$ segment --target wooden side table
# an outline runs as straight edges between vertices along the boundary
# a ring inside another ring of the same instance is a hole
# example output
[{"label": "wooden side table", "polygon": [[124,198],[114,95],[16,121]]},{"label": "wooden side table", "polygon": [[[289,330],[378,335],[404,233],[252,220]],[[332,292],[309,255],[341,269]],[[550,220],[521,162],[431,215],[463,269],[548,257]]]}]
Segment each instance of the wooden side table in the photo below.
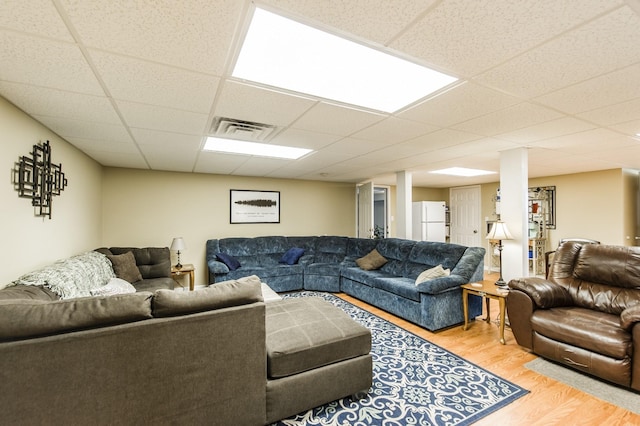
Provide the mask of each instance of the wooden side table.
[{"label": "wooden side table", "polygon": [[171,275],[173,279],[189,272],[189,287],[190,291],[194,291],[195,279],[195,273],[194,275],[195,268],[193,264],[183,264],[179,270],[175,265],[172,265],[171,270]]},{"label": "wooden side table", "polygon": [[499,304],[500,314],[499,331],[500,329],[500,343],[504,345],[505,343],[504,335],[505,321],[505,311],[506,299],[509,293],[508,290],[502,289],[493,283],[483,282],[479,283],[470,283],[462,285],[463,308],[464,314],[464,323],[463,330],[467,330],[469,326],[468,297],[469,294],[476,295],[484,298],[486,302],[487,315],[485,321],[490,323],[490,299],[498,300]]}]

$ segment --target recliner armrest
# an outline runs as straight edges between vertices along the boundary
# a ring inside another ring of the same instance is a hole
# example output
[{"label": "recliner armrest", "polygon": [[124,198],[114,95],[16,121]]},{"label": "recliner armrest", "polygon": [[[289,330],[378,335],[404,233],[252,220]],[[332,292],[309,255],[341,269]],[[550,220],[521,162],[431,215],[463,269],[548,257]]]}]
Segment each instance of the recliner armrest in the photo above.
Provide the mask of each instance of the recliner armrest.
[{"label": "recliner armrest", "polygon": [[627,308],[621,313],[620,318],[620,326],[626,330],[630,330],[636,322],[640,322],[640,304],[638,304]]},{"label": "recliner armrest", "polygon": [[556,307],[573,305],[572,299],[569,293],[565,288],[545,279],[536,277],[528,277],[526,278],[513,279],[507,284],[510,288],[522,291],[532,299],[538,308],[546,309]]}]

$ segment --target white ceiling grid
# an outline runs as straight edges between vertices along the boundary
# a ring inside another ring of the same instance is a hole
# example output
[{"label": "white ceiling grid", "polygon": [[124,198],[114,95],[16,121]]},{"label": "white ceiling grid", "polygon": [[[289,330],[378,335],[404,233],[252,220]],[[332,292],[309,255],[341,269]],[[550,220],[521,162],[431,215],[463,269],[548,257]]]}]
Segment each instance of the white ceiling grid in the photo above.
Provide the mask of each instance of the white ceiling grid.
[{"label": "white ceiling grid", "polygon": [[[617,168],[640,169],[640,83],[640,3],[636,0],[402,0],[391,2],[383,0],[184,0],[180,2],[148,0],[119,0],[96,2],[69,0],[4,0],[0,5],[0,94],[103,165],[158,170],[352,182],[371,179],[381,184],[395,184],[395,173],[404,170],[412,172],[414,186],[445,187],[497,181],[497,174],[473,179],[429,174],[431,170],[454,166],[480,168],[498,172],[501,150],[529,147],[529,175],[533,177]],[[461,82],[445,92],[392,114],[363,110],[310,96],[260,86],[232,78],[231,72],[252,12],[256,5],[456,76]],[[312,149],[316,152],[295,161],[200,151],[215,116],[275,125],[278,130],[267,139],[271,143]]]}]

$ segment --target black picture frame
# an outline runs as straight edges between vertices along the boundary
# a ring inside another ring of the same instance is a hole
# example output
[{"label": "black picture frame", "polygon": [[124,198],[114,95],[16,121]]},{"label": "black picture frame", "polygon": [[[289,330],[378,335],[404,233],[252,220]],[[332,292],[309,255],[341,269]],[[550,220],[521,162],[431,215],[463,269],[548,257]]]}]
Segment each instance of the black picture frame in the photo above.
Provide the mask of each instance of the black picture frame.
[{"label": "black picture frame", "polygon": [[280,223],[280,191],[242,190],[232,189],[230,192],[230,224],[237,224],[277,223]]}]

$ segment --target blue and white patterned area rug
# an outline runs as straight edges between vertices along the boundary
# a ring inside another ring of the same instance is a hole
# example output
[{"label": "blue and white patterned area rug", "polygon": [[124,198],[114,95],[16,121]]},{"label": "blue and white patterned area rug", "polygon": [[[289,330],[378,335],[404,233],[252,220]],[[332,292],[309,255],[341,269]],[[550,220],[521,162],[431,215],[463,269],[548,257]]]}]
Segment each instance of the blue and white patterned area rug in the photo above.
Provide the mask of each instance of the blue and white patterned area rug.
[{"label": "blue and white patterned area rug", "polygon": [[368,426],[372,425],[389,426],[422,425],[469,425],[525,395],[528,391],[430,342],[354,305],[328,293],[304,291],[297,293],[284,294],[283,297],[322,297],[342,309],[357,321],[372,330],[373,385],[366,397],[356,400],[349,397],[316,408],[276,423],[277,426],[345,425]]}]

